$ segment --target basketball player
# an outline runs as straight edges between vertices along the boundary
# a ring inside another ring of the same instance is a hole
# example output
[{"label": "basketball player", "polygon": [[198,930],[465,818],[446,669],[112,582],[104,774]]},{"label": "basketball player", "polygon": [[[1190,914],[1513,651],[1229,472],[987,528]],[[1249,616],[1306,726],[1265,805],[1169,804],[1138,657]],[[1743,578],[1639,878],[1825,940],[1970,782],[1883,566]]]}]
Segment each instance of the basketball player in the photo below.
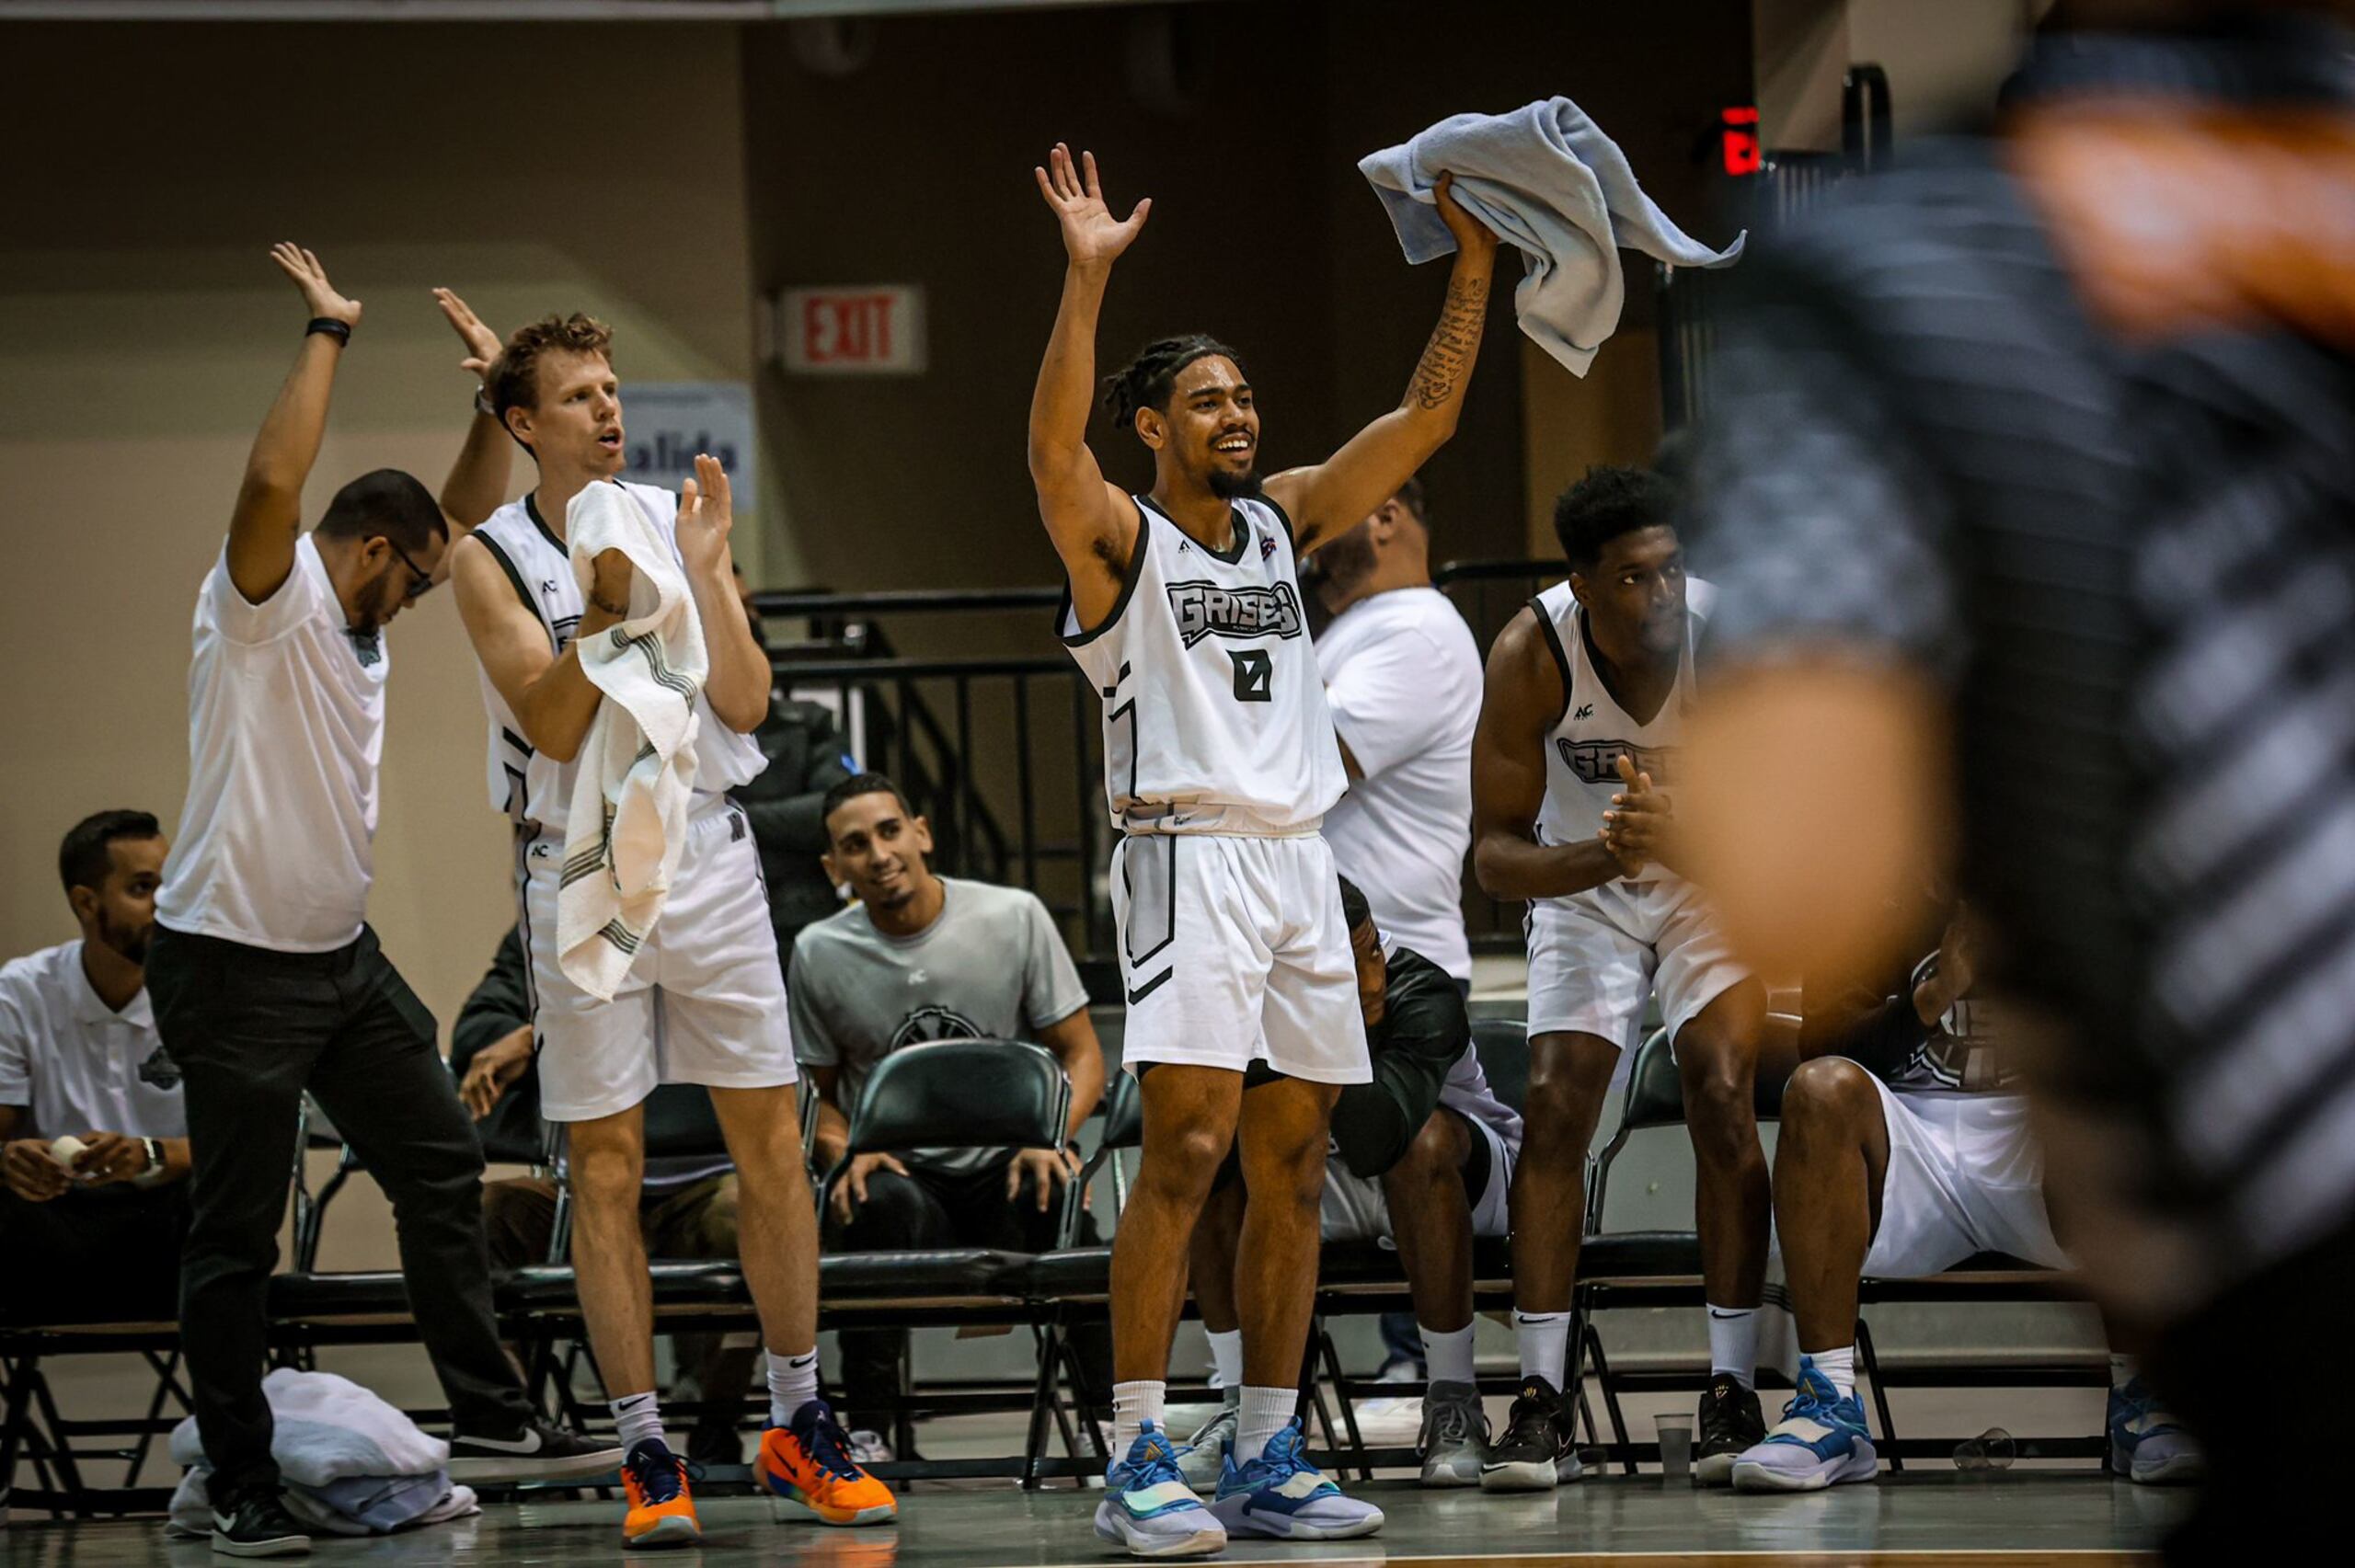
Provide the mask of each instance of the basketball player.
[{"label": "basketball player", "polygon": [[[816,1390],[816,1218],[799,1145],[787,997],[752,832],[725,791],[755,776],[764,761],[750,737],[766,712],[772,676],[731,579],[729,486],[718,463],[704,455],[680,495],[616,479],[624,465],[622,406],[605,326],[578,314],[529,324],[509,338],[489,378],[488,404],[538,466],[538,485],[520,501],[499,507],[453,555],[459,606],[483,671],[492,801],[515,819],[522,925],[529,949],[544,1116],[567,1125],[578,1219],[573,1246],[583,1313],[625,1448],[626,1541],[634,1546],[692,1543],[701,1536],[684,1463],[667,1445],[655,1392],[649,1276],[637,1214],[645,1158],[641,1102],[661,1081],[706,1084],[739,1173],[739,1231],[745,1274],[762,1320],[772,1410],[754,1470],[765,1489],[832,1525],[880,1523],[897,1516],[890,1491],[848,1459],[846,1437]],[[632,570],[617,550],[601,555],[584,596],[564,544],[568,506],[595,484],[615,484],[671,537],[710,653],[710,671],[697,697],[696,767],[687,840],[661,915],[613,1001],[598,1001],[570,980],[558,964],[557,906],[575,758],[603,698],[581,670],[574,644],[619,622],[628,610]]]},{"label": "basketball player", "polygon": [[[1294,1410],[1314,1279],[1328,1116],[1340,1086],[1372,1077],[1333,861],[1316,829],[1346,783],[1296,588],[1296,557],[1385,502],[1453,432],[1481,330],[1496,241],[1440,187],[1438,203],[1459,246],[1443,311],[1404,400],[1322,464],[1257,480],[1259,417],[1235,352],[1202,336],[1157,341],[1108,383],[1113,422],[1154,453],[1154,487],[1133,498],[1105,480],[1085,436],[1095,378],[1094,333],[1111,265],[1142,231],[1149,203],[1117,220],[1103,201],[1094,160],[1058,145],[1035,178],[1060,224],[1068,258],[1062,300],[1030,409],[1028,457],[1043,520],[1068,576],[1063,636],[1104,698],[1108,797],[1122,838],[1111,867],[1128,1006],[1123,1058],[1141,1080],[1145,1141],[1137,1187],[1116,1235],[1112,1278],[1116,1440],[1097,1534],[1142,1556],[1178,1556],[1220,1551],[1229,1533],[1330,1539],[1373,1533],[1383,1517],[1307,1466]],[[1247,1194],[1235,1280],[1246,1367],[1237,1433],[1209,1509],[1191,1496],[1163,1426],[1166,1362],[1185,1289],[1187,1244],[1223,1156],[1238,1140]]]},{"label": "basketball player", "polygon": [[1522,1389],[1482,1476],[1487,1491],[1545,1489],[1580,1474],[1563,1394],[1568,1315],[1583,1216],[1583,1163],[1619,1054],[1636,1042],[1655,987],[1674,1048],[1698,1170],[1697,1220],[1710,1324],[1713,1379],[1701,1402],[1695,1470],[1705,1484],[1726,1484],[1734,1457],[1764,1434],[1752,1382],[1766,1248],[1768,1183],[1752,1102],[1756,1048],[1764,1016],[1763,988],[1734,961],[1692,886],[1680,876],[1670,795],[1682,725],[1694,696],[1694,644],[1711,606],[1708,585],[1687,581],[1665,480],[1628,468],[1599,468],[1559,498],[1555,522],[1570,574],[1512,618],[1491,648],[1473,757],[1476,876],[1493,898],[1528,900],[1530,1070],[1523,1146],[1511,1193],[1513,1266]]}]

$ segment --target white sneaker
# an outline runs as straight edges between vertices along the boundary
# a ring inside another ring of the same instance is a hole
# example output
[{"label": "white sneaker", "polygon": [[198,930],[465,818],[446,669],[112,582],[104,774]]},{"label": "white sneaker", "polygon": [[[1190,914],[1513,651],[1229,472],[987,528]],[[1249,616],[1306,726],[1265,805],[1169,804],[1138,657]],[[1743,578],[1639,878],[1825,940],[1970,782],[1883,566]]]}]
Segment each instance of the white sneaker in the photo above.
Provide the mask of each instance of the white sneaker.
[{"label": "white sneaker", "polygon": [[1239,1428],[1239,1403],[1220,1408],[1178,1449],[1178,1465],[1189,1486],[1198,1493],[1212,1494],[1217,1489],[1226,1451],[1233,1447]]},{"label": "white sneaker", "polygon": [[1126,1455],[1110,1466],[1105,1480],[1106,1496],[1095,1511],[1094,1528],[1097,1537],[1138,1557],[1165,1558],[1209,1555],[1225,1550],[1228,1533],[1219,1519],[1194,1496],[1177,1467],[1177,1456],[1164,1434],[1148,1421]]},{"label": "white sneaker", "polygon": [[878,1463],[891,1462],[895,1459],[894,1450],[881,1434],[870,1429],[858,1429],[848,1433],[847,1455],[854,1463],[863,1468]]}]

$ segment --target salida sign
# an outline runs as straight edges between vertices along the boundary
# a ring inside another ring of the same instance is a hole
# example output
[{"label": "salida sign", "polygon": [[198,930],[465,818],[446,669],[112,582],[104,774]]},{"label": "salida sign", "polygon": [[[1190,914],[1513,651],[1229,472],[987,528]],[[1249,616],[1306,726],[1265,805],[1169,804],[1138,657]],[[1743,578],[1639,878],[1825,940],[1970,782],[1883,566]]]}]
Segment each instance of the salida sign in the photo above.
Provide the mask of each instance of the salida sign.
[{"label": "salida sign", "polygon": [[925,328],[922,290],[914,286],[881,286],[789,289],[779,295],[777,315],[782,362],[790,372],[814,374],[913,374],[925,369]]}]

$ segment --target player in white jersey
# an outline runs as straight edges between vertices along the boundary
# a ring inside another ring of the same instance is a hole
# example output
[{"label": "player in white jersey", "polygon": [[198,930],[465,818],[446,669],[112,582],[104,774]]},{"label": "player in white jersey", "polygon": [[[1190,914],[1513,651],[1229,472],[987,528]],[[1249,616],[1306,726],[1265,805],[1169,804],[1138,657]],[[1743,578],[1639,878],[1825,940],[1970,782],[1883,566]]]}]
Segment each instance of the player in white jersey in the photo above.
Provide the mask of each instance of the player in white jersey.
[{"label": "player in white jersey", "polygon": [[1755,1125],[1752,1082],[1764,1013],[1763,988],[1735,962],[1695,889],[1680,876],[1671,800],[1682,727],[1694,695],[1694,646],[1710,605],[1706,584],[1687,582],[1665,482],[1649,473],[1598,468],[1559,499],[1555,522],[1571,572],[1512,619],[1491,649],[1474,751],[1475,873],[1491,897],[1528,900],[1530,1078],[1524,1144],[1512,1191],[1513,1268],[1523,1389],[1483,1480],[1488,1490],[1545,1488],[1580,1473],[1562,1399],[1568,1322],[1584,1210],[1583,1164],[1619,1055],[1636,1043],[1653,993],[1671,1036],[1698,1171],[1696,1214],[1711,1333],[1712,1381],[1702,1399],[1695,1469],[1706,1484],[1724,1484],[1734,1457],[1764,1431],[1752,1383],[1766,1249],[1769,1180]]},{"label": "player in white jersey", "polygon": [[[1310,1309],[1327,1123],[1339,1085],[1371,1077],[1333,862],[1316,830],[1346,783],[1299,601],[1294,560],[1385,501],[1453,434],[1483,321],[1496,240],[1440,187],[1439,207],[1460,245],[1443,312],[1405,399],[1324,463],[1256,480],[1260,418],[1235,352],[1202,336],[1162,339],[1108,383],[1113,422],[1153,452],[1155,485],[1136,498],[1106,481],[1085,437],[1095,388],[1094,334],[1110,266],[1143,226],[1149,203],[1117,221],[1102,199],[1093,159],[1058,145],[1035,177],[1061,226],[1068,260],[1060,308],[1031,405],[1028,457],[1043,519],[1069,580],[1061,631],[1104,698],[1108,795],[1122,838],[1111,871],[1129,1006],[1122,1057],[1143,1085],[1145,1141],[1136,1190],[1117,1230],[1112,1271],[1116,1441],[1097,1534],[1143,1556],[1219,1551],[1229,1531],[1310,1539],[1361,1535],[1380,1527],[1380,1511],[1345,1496],[1304,1460],[1294,1407]],[[1223,1157],[1238,1141],[1248,1194],[1237,1272],[1246,1378],[1235,1442],[1208,1512],[1190,1496],[1162,1427],[1166,1360],[1185,1291],[1187,1244]]]},{"label": "player in white jersey", "polygon": [[897,1516],[890,1491],[849,1461],[846,1438],[816,1390],[817,1228],[799,1139],[784,981],[750,830],[723,791],[757,774],[763,759],[749,737],[766,713],[772,676],[733,584],[729,482],[717,461],[703,455],[680,497],[638,484],[621,486],[672,542],[700,621],[711,668],[696,701],[700,721],[688,834],[662,914],[611,1001],[596,1000],[569,979],[557,963],[556,910],[574,760],[603,698],[581,670],[576,645],[626,617],[633,571],[618,550],[600,555],[584,597],[563,540],[569,502],[591,485],[615,484],[624,464],[622,406],[605,326],[580,314],[521,328],[499,353],[487,391],[490,406],[538,466],[538,484],[523,500],[497,509],[452,556],[461,611],[481,666],[489,726],[491,801],[515,818],[522,924],[529,948],[543,1113],[567,1125],[577,1218],[573,1246],[583,1312],[625,1448],[626,1540],[638,1546],[695,1541],[701,1534],[683,1463],[667,1446],[655,1394],[649,1277],[638,1215],[645,1151],[641,1101],[662,1081],[706,1085],[739,1173],[740,1243],[767,1349],[772,1418],[754,1471],[763,1486],[831,1524],[872,1524]]}]

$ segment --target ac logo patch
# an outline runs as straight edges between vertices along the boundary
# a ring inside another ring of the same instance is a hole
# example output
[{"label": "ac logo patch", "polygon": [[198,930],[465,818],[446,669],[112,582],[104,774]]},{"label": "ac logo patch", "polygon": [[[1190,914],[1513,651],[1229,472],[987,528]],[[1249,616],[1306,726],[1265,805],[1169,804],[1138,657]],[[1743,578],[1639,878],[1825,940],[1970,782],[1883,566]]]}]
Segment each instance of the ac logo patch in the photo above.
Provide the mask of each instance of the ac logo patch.
[{"label": "ac logo patch", "polygon": [[1199,580],[1170,585],[1166,592],[1185,646],[1189,648],[1207,635],[1249,638],[1269,635],[1291,638],[1302,635],[1304,627],[1298,598],[1291,582],[1278,582],[1271,587],[1229,588]]}]

